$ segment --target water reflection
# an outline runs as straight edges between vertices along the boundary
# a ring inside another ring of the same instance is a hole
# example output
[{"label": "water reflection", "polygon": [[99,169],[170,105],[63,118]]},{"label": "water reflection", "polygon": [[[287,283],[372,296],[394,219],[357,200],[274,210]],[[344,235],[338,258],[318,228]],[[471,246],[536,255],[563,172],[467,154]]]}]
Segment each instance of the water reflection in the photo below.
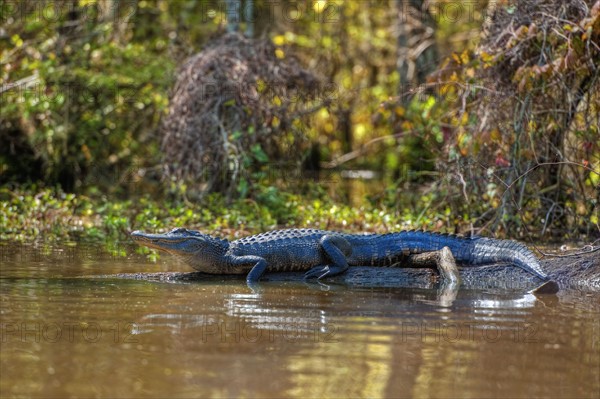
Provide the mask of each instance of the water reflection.
[{"label": "water reflection", "polygon": [[[138,321],[136,335],[167,328],[174,334],[195,331],[195,336],[204,341],[210,339],[227,341],[227,336],[232,335],[236,341],[243,339],[255,341],[261,337],[272,339],[277,336],[295,340],[313,337],[316,341],[327,340],[337,334],[339,325],[343,325],[346,331],[378,332],[382,328],[388,331],[398,327],[398,320],[405,320],[400,325],[402,332],[406,334],[428,333],[434,331],[436,335],[450,334],[462,336],[461,327],[471,331],[466,335],[473,335],[473,329],[481,331],[521,328],[515,324],[530,314],[521,309],[533,309],[537,306],[547,307],[546,303],[531,293],[518,291],[501,293],[467,290],[460,293],[456,288],[442,287],[436,290],[397,288],[370,290],[339,286],[334,292],[316,290],[304,284],[269,284],[257,293],[249,289],[223,294],[221,308],[216,308],[211,312],[195,313],[192,307],[174,302],[168,306],[173,308],[171,313],[153,313],[145,315]],[[452,313],[464,314],[468,312],[476,325],[449,323],[455,317]],[[407,317],[419,318],[419,322],[412,320],[406,321]]]}]

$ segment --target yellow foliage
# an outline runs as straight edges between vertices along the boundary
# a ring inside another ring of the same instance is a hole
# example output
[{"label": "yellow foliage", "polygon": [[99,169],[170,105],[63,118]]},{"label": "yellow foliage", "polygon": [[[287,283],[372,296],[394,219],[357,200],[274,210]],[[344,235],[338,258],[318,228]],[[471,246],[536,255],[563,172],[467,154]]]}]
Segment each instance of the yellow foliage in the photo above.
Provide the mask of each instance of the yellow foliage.
[{"label": "yellow foliage", "polygon": [[497,129],[493,129],[490,133],[490,137],[493,142],[500,142],[502,137],[500,131]]},{"label": "yellow foliage", "polygon": [[532,132],[536,131],[537,129],[537,123],[535,121],[531,120],[528,123],[528,130]]},{"label": "yellow foliage", "polygon": [[528,26],[523,25],[519,27],[515,33],[515,36],[521,39],[526,37],[529,29],[528,30]]},{"label": "yellow foliage", "polygon": [[258,93],[262,93],[267,87],[267,85],[265,81],[259,78],[256,82],[257,87],[257,91]]},{"label": "yellow foliage", "polygon": [[480,58],[483,63],[483,67],[485,68],[489,68],[492,64],[495,58],[494,56],[484,51],[482,51],[479,55]]},{"label": "yellow foliage", "polygon": [[285,44],[286,42],[286,37],[283,35],[275,35],[272,40],[275,45],[277,46],[281,46]]},{"label": "yellow foliage", "polygon": [[463,64],[467,64],[470,60],[469,54],[468,50],[464,50],[460,55],[461,61]]},{"label": "yellow foliage", "polygon": [[327,5],[328,5],[328,1],[326,0],[317,0],[313,2],[313,10],[317,13],[322,13]]},{"label": "yellow foliage", "polygon": [[362,123],[357,123],[354,130],[355,136],[358,140],[363,139],[367,131],[366,126]]},{"label": "yellow foliage", "polygon": [[324,107],[320,109],[317,115],[320,120],[324,120],[328,118],[329,118],[330,115],[328,109]]},{"label": "yellow foliage", "polygon": [[596,164],[594,168],[594,171],[590,172],[589,177],[589,182],[591,186],[596,186],[600,185],[600,164]]}]

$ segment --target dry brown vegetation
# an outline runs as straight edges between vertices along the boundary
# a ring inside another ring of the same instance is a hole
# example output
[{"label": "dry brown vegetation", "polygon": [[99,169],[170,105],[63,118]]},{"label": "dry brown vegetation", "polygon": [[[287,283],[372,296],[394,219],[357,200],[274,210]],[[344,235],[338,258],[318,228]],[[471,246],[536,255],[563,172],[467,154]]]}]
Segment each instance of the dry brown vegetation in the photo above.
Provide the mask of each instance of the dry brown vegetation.
[{"label": "dry brown vegetation", "polygon": [[198,193],[217,191],[228,193],[239,183],[252,164],[265,163],[272,158],[284,158],[288,155],[297,160],[301,151],[286,149],[286,145],[297,145],[302,138],[299,131],[301,117],[311,111],[305,109],[306,102],[317,94],[319,83],[314,75],[301,67],[292,57],[278,58],[275,47],[270,40],[250,40],[235,32],[213,39],[202,51],[188,59],[179,70],[168,113],[163,124],[163,147],[167,177],[174,181],[185,182]]},{"label": "dry brown vegetation", "polygon": [[[489,226],[502,226],[508,231],[524,226],[535,226],[535,233],[542,236],[550,230],[558,236],[573,233],[572,227],[587,225],[589,220],[597,216],[600,193],[598,174],[592,167],[598,162],[600,96],[600,1],[539,1],[530,0],[512,2],[496,9],[474,57],[474,63],[465,63],[464,69],[473,71],[472,83],[464,93],[469,99],[461,111],[475,115],[476,122],[461,128],[458,145],[462,154],[475,160],[467,170],[470,190],[492,200],[496,196],[496,216],[489,219]],[[488,174],[488,179],[482,178],[482,167]]]}]

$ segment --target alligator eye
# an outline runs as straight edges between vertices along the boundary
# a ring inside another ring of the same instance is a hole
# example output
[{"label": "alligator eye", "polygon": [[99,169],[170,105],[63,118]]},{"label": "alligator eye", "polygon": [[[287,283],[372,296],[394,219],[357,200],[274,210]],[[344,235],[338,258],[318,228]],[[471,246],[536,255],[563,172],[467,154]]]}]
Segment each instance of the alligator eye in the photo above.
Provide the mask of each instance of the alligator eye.
[{"label": "alligator eye", "polygon": [[183,228],[176,228],[172,230],[171,233],[186,233],[187,231],[187,229]]}]

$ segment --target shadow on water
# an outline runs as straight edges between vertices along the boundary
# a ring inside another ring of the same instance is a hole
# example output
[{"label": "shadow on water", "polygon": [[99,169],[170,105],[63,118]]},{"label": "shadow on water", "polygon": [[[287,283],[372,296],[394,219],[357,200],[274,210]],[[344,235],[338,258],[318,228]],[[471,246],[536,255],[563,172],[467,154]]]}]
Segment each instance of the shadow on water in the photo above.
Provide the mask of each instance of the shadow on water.
[{"label": "shadow on water", "polygon": [[38,250],[27,246],[4,252],[0,270],[0,311],[1,319],[0,396],[53,397],[82,396],[121,397],[233,397],[347,397],[595,397],[600,391],[600,297],[599,293],[564,289],[556,295],[531,295],[526,287],[479,286],[466,284],[457,291],[434,283],[406,287],[393,282],[371,286],[332,281],[322,285],[272,279],[253,292],[241,279],[212,277],[193,281],[121,278],[118,273],[132,274],[142,271],[164,276],[166,271],[189,271],[167,257],[154,265],[125,247],[126,257],[113,256],[93,247],[44,247]]}]

